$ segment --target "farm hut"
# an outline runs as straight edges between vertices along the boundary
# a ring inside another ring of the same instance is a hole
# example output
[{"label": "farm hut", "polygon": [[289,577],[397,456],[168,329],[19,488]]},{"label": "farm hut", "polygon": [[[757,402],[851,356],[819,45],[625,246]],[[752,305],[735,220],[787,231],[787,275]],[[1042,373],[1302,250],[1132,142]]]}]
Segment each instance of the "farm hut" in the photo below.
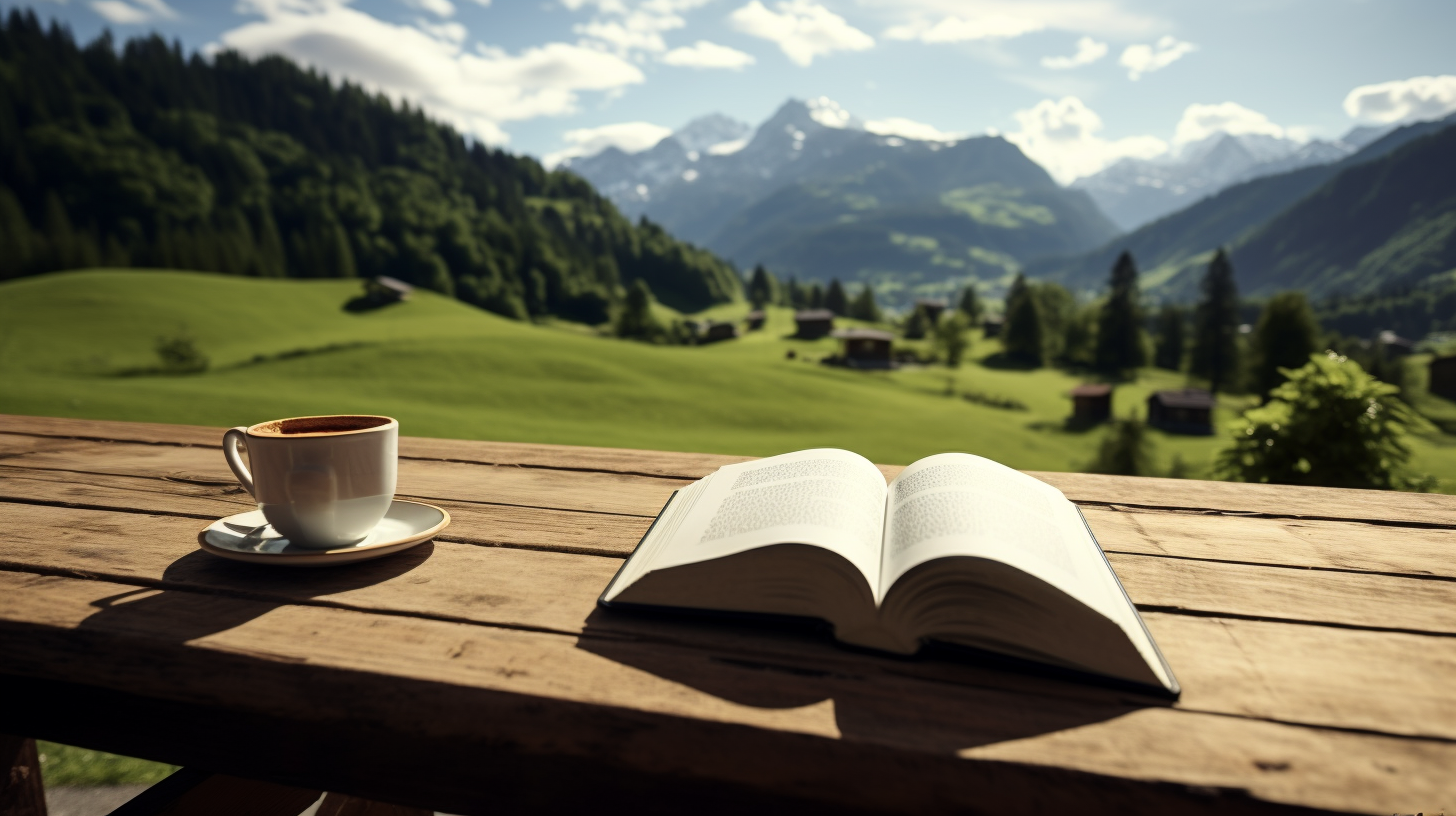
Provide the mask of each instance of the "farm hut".
[{"label": "farm hut", "polygon": [[406,300],[413,291],[413,286],[397,279],[382,275],[374,278],[374,282],[382,293],[398,301]]},{"label": "farm hut", "polygon": [[945,302],[933,299],[917,299],[915,302],[915,308],[923,311],[931,323],[938,322],[940,317],[945,310],[947,306]]},{"label": "farm hut", "polygon": [[745,318],[746,327],[750,331],[761,330],[765,324],[766,318],[765,312],[761,310],[755,310],[748,313]]},{"label": "farm hut", "polygon": [[1157,391],[1148,398],[1148,424],[1171,433],[1202,435],[1213,435],[1212,412],[1217,400],[1208,390],[1188,388],[1190,389]]},{"label": "farm hut", "polygon": [[1378,333],[1378,340],[1387,354],[1394,356],[1407,356],[1414,352],[1414,342],[1407,338],[1401,337],[1393,331],[1386,330]]},{"label": "farm hut", "polygon": [[724,340],[736,339],[739,335],[738,328],[734,323],[713,321],[705,324],[699,333],[699,343],[704,344],[718,342]]},{"label": "farm hut", "polygon": [[829,335],[833,330],[834,313],[826,309],[813,309],[799,311],[795,314],[796,330],[794,337],[801,339],[818,339]]},{"label": "farm hut", "polygon": [[1456,402],[1456,356],[1446,356],[1433,359],[1429,364],[1429,391],[1433,394]]},{"label": "farm hut", "polygon": [[1085,423],[1103,422],[1111,418],[1112,411],[1112,386],[1105,384],[1086,383],[1075,387],[1071,392],[1073,403],[1073,421]]},{"label": "farm hut", "polygon": [[983,336],[988,339],[999,337],[1004,327],[1004,320],[999,317],[987,317],[982,320]]},{"label": "farm hut", "polygon": [[894,336],[891,332],[860,328],[851,328],[832,332],[832,336],[840,340],[842,350],[839,361],[847,367],[865,369],[884,369],[896,367],[892,357],[892,344]]}]

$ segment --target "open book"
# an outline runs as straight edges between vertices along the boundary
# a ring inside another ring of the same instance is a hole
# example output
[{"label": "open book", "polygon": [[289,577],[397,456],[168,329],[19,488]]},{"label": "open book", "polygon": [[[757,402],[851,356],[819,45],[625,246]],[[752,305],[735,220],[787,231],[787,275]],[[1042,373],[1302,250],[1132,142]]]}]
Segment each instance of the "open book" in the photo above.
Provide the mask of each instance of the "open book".
[{"label": "open book", "polygon": [[675,493],[600,599],[605,607],[660,607],[814,617],[828,621],[841,642],[901,654],[914,654],[927,639],[975,648],[1146,687],[1176,697],[1180,688],[1075,505],[1053,487],[988,459],[955,452],[918,460],[888,484],[872,462],[848,451],[818,448],[725,467]]}]

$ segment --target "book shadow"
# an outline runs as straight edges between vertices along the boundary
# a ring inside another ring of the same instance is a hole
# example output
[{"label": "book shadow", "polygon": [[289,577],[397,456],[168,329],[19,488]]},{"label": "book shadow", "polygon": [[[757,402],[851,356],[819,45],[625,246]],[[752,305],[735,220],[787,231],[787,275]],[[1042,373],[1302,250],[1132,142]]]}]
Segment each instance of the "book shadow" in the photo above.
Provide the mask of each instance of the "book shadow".
[{"label": "book shadow", "polygon": [[598,609],[587,617],[578,648],[735,704],[757,708],[787,710],[833,702],[833,717],[842,738],[942,754],[1075,728],[1124,716],[1141,709],[1170,706],[1170,701],[1142,691],[1092,683],[1089,678],[979,652],[931,646],[912,657],[900,657],[843,646],[834,641],[826,623],[796,619],[749,619]]}]

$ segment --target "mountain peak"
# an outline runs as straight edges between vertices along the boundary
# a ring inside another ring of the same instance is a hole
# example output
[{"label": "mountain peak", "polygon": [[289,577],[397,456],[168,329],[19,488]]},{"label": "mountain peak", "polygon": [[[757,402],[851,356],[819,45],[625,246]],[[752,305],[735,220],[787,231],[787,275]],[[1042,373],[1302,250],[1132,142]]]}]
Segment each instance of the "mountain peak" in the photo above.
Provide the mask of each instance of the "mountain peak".
[{"label": "mountain peak", "polygon": [[713,113],[694,119],[673,133],[672,137],[686,150],[690,152],[706,153],[712,147],[742,139],[751,132],[752,127],[748,124],[719,113]]}]

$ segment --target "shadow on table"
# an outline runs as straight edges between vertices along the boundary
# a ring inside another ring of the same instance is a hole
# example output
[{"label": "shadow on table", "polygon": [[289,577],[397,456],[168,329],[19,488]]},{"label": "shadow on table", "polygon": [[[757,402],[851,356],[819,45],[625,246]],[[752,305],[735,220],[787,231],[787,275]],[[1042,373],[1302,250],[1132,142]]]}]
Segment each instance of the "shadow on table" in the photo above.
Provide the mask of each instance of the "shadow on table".
[{"label": "shadow on table", "polygon": [[945,754],[972,747],[1030,737],[1116,718],[1143,708],[1165,706],[1171,703],[1147,694],[1028,671],[1028,663],[930,646],[915,657],[902,658],[847,648],[834,643],[826,625],[807,621],[743,622],[711,617],[672,618],[646,613],[596,609],[588,618],[578,648],[740,705],[776,709],[800,708],[831,699],[842,738]]},{"label": "shadow on table", "polygon": [[324,600],[329,596],[381,583],[406,574],[423,564],[434,552],[433,540],[388,557],[335,567],[288,569],[229,561],[198,550],[173,561],[162,574],[162,588],[141,587],[95,601],[98,611],[81,622],[80,629],[139,629],[151,636],[184,642],[234,628],[255,619],[283,604],[335,605]]}]

